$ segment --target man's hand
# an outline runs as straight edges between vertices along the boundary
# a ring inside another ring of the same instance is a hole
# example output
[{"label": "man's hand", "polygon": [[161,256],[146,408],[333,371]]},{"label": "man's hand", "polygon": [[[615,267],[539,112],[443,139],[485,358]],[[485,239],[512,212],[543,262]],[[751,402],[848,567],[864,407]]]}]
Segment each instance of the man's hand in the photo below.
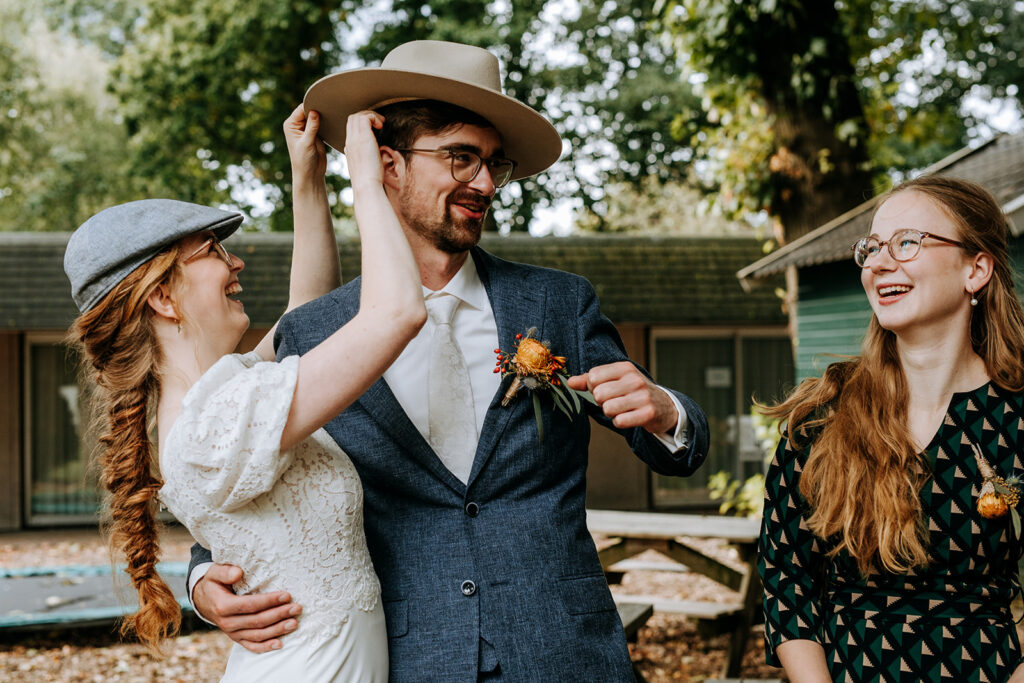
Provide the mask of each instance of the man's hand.
[{"label": "man's hand", "polygon": [[678,413],[672,401],[663,390],[649,380],[632,363],[624,361],[595,367],[588,372],[568,378],[569,387],[578,390],[589,390],[607,417],[612,418],[613,424],[619,428],[641,427],[654,434],[660,434],[675,430],[679,418]]},{"label": "man's hand", "polygon": [[211,621],[234,641],[248,650],[257,654],[281,648],[281,642],[277,638],[295,630],[298,624],[296,618],[301,612],[301,606],[292,603],[290,594],[282,592],[241,596],[233,594],[232,585],[243,577],[243,571],[236,566],[224,564],[214,564],[195,586],[192,597],[195,608],[202,616]]}]

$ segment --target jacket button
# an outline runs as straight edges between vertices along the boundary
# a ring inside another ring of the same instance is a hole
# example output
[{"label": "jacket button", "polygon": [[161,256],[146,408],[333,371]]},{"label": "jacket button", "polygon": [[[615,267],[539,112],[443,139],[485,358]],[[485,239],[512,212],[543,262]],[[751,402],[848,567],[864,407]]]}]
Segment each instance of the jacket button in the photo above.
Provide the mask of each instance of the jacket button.
[{"label": "jacket button", "polygon": [[476,517],[479,513],[481,507],[475,502],[468,502],[465,507],[465,512],[468,516],[472,517]]},{"label": "jacket button", "polygon": [[474,582],[470,580],[465,580],[461,585],[461,591],[463,595],[468,597],[474,595],[476,591],[476,586]]}]

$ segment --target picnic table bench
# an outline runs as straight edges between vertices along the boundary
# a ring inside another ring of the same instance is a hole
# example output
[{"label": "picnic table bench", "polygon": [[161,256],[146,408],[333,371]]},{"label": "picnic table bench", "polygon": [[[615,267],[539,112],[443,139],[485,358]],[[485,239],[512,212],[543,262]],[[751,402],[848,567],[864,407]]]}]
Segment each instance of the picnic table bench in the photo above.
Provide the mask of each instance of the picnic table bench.
[{"label": "picnic table bench", "polygon": [[631,642],[635,642],[639,630],[653,614],[654,610],[654,605],[646,603],[641,603],[621,601],[616,601],[616,606],[625,631],[627,640]]},{"label": "picnic table bench", "polygon": [[[756,519],[705,515],[587,510],[587,521],[590,532],[606,538],[599,549],[599,556],[610,583],[618,583],[624,571],[636,569],[637,563],[628,559],[646,550],[654,549],[691,570],[707,576],[740,594],[740,602],[733,604],[665,600],[651,596],[616,596],[619,601],[652,605],[654,610],[684,614],[698,619],[724,621],[732,632],[723,675],[727,677],[738,676],[743,653],[761,601],[761,588],[755,565],[760,522]],[[684,537],[724,539],[736,547],[745,569],[741,571],[701,552],[684,541]],[[670,570],[679,570],[678,565],[665,565]],[[655,568],[645,562],[643,568]]]}]

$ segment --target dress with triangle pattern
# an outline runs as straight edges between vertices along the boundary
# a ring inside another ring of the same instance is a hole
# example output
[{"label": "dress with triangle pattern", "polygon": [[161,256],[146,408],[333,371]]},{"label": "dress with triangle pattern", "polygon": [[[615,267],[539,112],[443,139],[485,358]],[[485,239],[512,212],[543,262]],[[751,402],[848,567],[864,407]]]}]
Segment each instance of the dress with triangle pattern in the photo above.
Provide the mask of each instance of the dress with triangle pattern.
[{"label": "dress with triangle pattern", "polygon": [[833,680],[857,682],[905,682],[942,681],[1003,683],[1023,659],[1009,606],[1019,590],[1016,568],[1021,545],[1014,540],[1010,515],[986,520],[975,510],[982,480],[971,445],[977,445],[999,476],[1024,475],[1024,394],[1009,393],[990,383],[974,391],[954,394],[943,423],[925,452],[932,469],[920,493],[930,552],[930,565],[905,574],[875,573],[864,579],[845,552],[832,559],[825,558],[830,543],[814,536],[806,526],[807,506],[799,491],[799,478],[813,439],[797,450],[784,438],[769,469],[758,567],[764,587],[766,657],[769,664],[780,666],[774,649],[789,639],[811,639],[823,644]]}]

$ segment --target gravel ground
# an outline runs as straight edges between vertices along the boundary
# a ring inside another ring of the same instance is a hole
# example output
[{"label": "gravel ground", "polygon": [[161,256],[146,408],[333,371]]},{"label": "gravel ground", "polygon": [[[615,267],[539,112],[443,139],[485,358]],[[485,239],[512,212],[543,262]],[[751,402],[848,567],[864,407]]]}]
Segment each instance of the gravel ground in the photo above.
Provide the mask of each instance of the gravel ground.
[{"label": "gravel ground", "polygon": [[[101,630],[78,631],[73,634],[42,634],[13,641],[0,641],[0,680],[13,683],[41,681],[182,683],[218,680],[232,643],[221,632],[198,630],[170,641],[164,658],[153,657],[142,645],[120,642],[116,636]],[[629,646],[633,660],[650,683],[697,682],[718,676],[724,661],[729,636],[701,637],[692,622],[680,616],[656,614],[639,633],[637,644]],[[11,568],[76,564],[104,564],[110,561],[106,545],[92,529],[67,531],[0,534],[0,567]],[[660,571],[630,571],[613,591],[670,598],[722,602],[738,601],[738,595],[699,575]],[[748,678],[779,678],[780,670],[765,666],[760,632],[751,634],[741,675]],[[174,526],[166,530],[161,543],[164,561],[187,561],[192,539],[182,528]],[[737,565],[735,553],[715,542],[692,540],[692,544],[724,562]],[[650,550],[639,558],[649,562],[668,561]]]}]

